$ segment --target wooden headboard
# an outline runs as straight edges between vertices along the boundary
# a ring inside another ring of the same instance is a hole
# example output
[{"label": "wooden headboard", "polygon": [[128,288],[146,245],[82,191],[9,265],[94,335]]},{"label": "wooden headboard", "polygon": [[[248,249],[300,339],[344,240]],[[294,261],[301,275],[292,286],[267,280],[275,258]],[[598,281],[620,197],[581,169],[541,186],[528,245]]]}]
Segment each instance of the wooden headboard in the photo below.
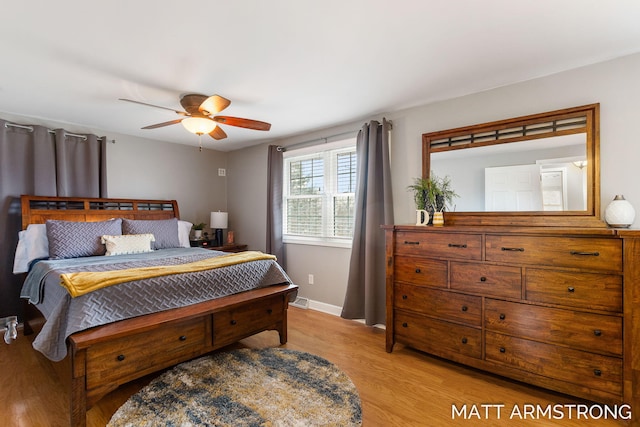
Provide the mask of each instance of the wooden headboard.
[{"label": "wooden headboard", "polygon": [[116,199],[102,198],[56,197],[21,195],[22,219],[22,228],[26,229],[29,224],[41,224],[50,219],[83,222],[103,221],[113,218],[142,219],[153,220],[179,218],[178,202],[173,200]]}]

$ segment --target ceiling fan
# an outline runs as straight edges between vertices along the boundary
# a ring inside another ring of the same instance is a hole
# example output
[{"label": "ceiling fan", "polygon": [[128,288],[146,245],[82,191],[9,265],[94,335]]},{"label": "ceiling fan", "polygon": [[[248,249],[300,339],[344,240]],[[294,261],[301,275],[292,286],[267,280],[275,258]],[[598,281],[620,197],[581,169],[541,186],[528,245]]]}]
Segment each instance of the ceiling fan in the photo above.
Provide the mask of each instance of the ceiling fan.
[{"label": "ceiling fan", "polygon": [[180,123],[189,131],[198,135],[209,134],[213,139],[220,140],[226,138],[227,134],[217,124],[221,124],[256,130],[266,131],[270,130],[271,124],[260,121],[242,118],[226,116],[214,116],[228,107],[232,101],[218,95],[209,96],[198,94],[186,94],[181,97],[180,102],[185,111],[177,110],[170,108],[146,103],[129,99],[120,98],[120,100],[171,111],[183,117],[178,119],[146,126],[141,129],[153,129]]}]

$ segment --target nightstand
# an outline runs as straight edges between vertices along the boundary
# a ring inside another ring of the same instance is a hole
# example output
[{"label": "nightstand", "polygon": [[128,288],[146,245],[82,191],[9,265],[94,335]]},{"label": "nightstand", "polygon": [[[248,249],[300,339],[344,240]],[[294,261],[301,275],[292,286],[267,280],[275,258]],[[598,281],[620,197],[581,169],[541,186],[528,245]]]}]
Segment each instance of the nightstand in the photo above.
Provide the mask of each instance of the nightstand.
[{"label": "nightstand", "polygon": [[231,252],[235,253],[245,251],[247,250],[248,245],[244,244],[232,243],[234,244],[225,244],[221,246],[205,246],[205,248],[213,250],[215,250],[227,252]]}]

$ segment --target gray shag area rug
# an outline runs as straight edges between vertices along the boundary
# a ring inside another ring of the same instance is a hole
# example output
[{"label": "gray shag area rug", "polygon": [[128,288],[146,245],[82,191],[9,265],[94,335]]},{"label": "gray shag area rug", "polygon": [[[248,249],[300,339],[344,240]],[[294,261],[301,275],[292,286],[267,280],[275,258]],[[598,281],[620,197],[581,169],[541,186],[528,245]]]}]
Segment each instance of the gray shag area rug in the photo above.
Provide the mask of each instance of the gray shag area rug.
[{"label": "gray shag area rug", "polygon": [[354,385],[347,375],[327,360],[308,353],[279,348],[262,349],[243,349],[214,354],[181,364],[162,374],[128,400],[111,418],[108,427],[129,426],[235,426],[362,426],[360,398]]}]

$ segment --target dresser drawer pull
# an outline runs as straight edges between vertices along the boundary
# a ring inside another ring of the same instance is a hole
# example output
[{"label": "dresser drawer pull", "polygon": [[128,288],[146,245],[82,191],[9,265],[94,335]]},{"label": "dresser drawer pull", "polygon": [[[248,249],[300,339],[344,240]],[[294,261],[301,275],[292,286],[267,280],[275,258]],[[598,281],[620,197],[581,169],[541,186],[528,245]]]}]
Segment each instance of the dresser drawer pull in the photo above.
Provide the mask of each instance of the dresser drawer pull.
[{"label": "dresser drawer pull", "polygon": [[573,293],[575,292],[575,288],[573,286],[569,286],[567,289],[569,293]]},{"label": "dresser drawer pull", "polygon": [[237,321],[235,320],[231,320],[230,323],[232,325],[236,325],[237,323]]},{"label": "dresser drawer pull", "polygon": [[464,305],[461,307],[461,309],[464,313],[465,312],[468,310],[468,307]]},{"label": "dresser drawer pull", "polygon": [[572,255],[581,256],[599,256],[599,252],[586,252],[574,251],[570,251],[571,256]]},{"label": "dresser drawer pull", "polygon": [[448,247],[457,248],[467,248],[467,244],[454,244],[450,243],[449,242]]},{"label": "dresser drawer pull", "polygon": [[504,313],[501,313],[499,316],[500,320],[505,320],[506,316]]},{"label": "dresser drawer pull", "polygon": [[416,268],[415,271],[415,273],[419,274],[421,273],[421,269],[420,268]]},{"label": "dresser drawer pull", "polygon": [[601,330],[597,330],[597,329],[593,331],[595,336],[600,337],[602,334]]},{"label": "dresser drawer pull", "polygon": [[407,245],[418,245],[421,243],[418,241],[404,241],[404,244]]},{"label": "dresser drawer pull", "polygon": [[117,360],[120,361],[124,361],[125,359],[125,355],[121,354],[117,356]]},{"label": "dresser drawer pull", "polygon": [[602,374],[601,370],[599,369],[594,369],[594,371],[593,371],[595,376],[601,376]]},{"label": "dresser drawer pull", "polygon": [[468,341],[466,337],[463,337],[461,341],[463,345],[464,344],[467,344]]},{"label": "dresser drawer pull", "polygon": [[181,335],[179,338],[180,341],[186,341],[187,339],[188,338],[184,335]]},{"label": "dresser drawer pull", "polygon": [[267,314],[271,315],[273,312],[273,310],[269,308],[268,310],[267,308]]},{"label": "dresser drawer pull", "polygon": [[524,252],[525,250],[524,248],[512,247],[501,247],[501,250],[504,251],[505,251]]},{"label": "dresser drawer pull", "polygon": [[402,295],[402,299],[405,300],[409,299],[408,298],[408,296],[406,295]]},{"label": "dresser drawer pull", "polygon": [[505,353],[506,351],[507,350],[503,347],[500,347],[499,351],[502,353]]},{"label": "dresser drawer pull", "polygon": [[486,282],[487,280],[487,278],[483,276],[481,278],[480,276],[480,281],[482,282]]},{"label": "dresser drawer pull", "polygon": [[402,322],[402,327],[407,328],[408,327],[408,323],[404,322],[403,324]]}]

